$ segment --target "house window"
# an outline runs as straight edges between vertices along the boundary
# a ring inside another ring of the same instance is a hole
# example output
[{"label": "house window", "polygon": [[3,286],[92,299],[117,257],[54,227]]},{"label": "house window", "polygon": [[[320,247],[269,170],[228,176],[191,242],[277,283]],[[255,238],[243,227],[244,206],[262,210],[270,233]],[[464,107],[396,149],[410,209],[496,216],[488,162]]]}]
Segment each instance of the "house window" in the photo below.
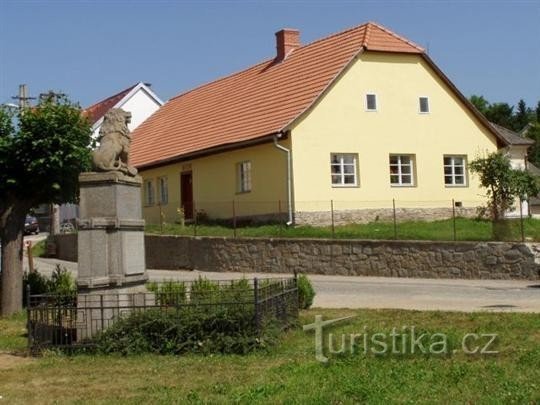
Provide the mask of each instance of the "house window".
[{"label": "house window", "polygon": [[145,204],[148,206],[154,205],[155,200],[154,191],[154,185],[153,180],[145,180],[144,184]]},{"label": "house window", "polygon": [[414,186],[414,155],[390,155],[389,159],[390,171],[390,182],[392,186]]},{"label": "house window", "polygon": [[366,110],[369,111],[377,111],[377,102],[376,95],[374,94],[366,94]]},{"label": "house window", "polygon": [[242,193],[251,191],[251,161],[245,161],[237,164],[237,192]]},{"label": "house window", "polygon": [[158,180],[158,189],[159,203],[164,205],[168,204],[168,181],[167,177],[159,177]]},{"label": "house window", "polygon": [[428,97],[419,97],[419,112],[422,113],[428,113],[430,112],[429,105],[429,101]]},{"label": "house window", "polygon": [[444,164],[444,180],[446,186],[466,186],[466,160],[465,156],[444,156],[443,160]]},{"label": "house window", "polygon": [[357,186],[358,183],[357,178],[357,154],[331,154],[331,176],[332,186]]}]

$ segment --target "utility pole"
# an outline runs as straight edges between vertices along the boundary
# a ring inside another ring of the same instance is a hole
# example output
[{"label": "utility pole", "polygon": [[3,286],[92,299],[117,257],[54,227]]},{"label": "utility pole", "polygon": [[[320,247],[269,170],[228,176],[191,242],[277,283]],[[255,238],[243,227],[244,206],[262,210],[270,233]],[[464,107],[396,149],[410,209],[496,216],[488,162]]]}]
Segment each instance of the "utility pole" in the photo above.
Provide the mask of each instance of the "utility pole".
[{"label": "utility pole", "polygon": [[13,96],[12,99],[18,100],[18,104],[20,109],[24,108],[29,106],[29,100],[34,100],[37,98],[28,96],[28,92],[27,85],[25,84],[20,84],[19,87],[19,91],[18,96]]}]

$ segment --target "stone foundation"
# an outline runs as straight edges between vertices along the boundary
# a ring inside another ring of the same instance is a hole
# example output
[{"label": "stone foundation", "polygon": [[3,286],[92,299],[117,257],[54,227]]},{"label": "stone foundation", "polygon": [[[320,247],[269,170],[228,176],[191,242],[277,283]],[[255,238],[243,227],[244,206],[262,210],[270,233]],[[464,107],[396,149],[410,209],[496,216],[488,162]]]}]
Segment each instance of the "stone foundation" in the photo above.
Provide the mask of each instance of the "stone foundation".
[{"label": "stone foundation", "polygon": [[[368,223],[377,221],[386,222],[393,222],[394,216],[394,210],[391,208],[378,208],[374,209],[334,210],[334,225],[346,225],[354,223]],[[439,208],[395,208],[396,222],[415,221],[427,221],[442,220],[452,218],[454,214],[451,207],[443,207]],[[295,213],[295,224],[300,225],[327,226],[332,225],[332,213],[329,211],[302,211]],[[460,207],[455,207],[455,213],[456,217],[460,217],[473,218],[477,216],[477,208],[471,207],[466,208]]]}]

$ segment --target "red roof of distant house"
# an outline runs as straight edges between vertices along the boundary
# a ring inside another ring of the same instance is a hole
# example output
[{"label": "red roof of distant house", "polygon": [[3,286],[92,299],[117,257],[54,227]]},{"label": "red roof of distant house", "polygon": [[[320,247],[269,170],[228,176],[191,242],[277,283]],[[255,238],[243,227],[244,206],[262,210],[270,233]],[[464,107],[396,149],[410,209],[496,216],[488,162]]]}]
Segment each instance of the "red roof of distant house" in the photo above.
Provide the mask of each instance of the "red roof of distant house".
[{"label": "red roof of distant house", "polygon": [[98,102],[85,109],[84,109],[83,113],[89,118],[91,124],[94,125],[98,121],[112,108],[130,92],[134,88],[138,85],[138,83],[116,94]]},{"label": "red roof of distant house", "polygon": [[312,105],[361,50],[403,53],[420,54],[427,58],[422,48],[379,25],[370,22],[316,41],[293,50],[281,63],[271,59],[240,72],[201,86],[173,98],[134,131],[131,152],[131,163],[139,168],[158,165],[240,143],[251,142],[282,131]]}]

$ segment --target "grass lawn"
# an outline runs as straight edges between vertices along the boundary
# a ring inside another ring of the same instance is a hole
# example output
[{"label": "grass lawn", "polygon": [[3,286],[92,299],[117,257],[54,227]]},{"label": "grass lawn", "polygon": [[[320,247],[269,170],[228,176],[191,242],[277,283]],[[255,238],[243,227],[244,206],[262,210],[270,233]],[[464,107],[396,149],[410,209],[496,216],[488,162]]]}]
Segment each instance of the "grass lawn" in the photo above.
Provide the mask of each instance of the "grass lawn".
[{"label": "grass lawn", "polygon": [[[314,360],[314,335],[297,329],[288,332],[280,345],[267,352],[241,356],[201,356],[193,355],[178,357],[148,355],[127,357],[78,355],[68,356],[50,353],[39,359],[14,361],[12,356],[0,355],[0,395],[5,403],[41,403],[86,401],[109,403],[284,403],[382,403],[387,401],[406,403],[537,403],[540,399],[540,316],[536,314],[453,313],[388,310],[331,310],[313,309],[302,313],[302,323],[311,323],[317,313],[327,318],[356,315],[354,319],[332,329],[332,333],[363,333],[365,325],[372,332],[390,332],[392,327],[413,326],[422,331],[447,333],[452,347],[461,347],[461,337],[468,332],[499,334],[496,349],[501,353],[487,356],[458,354],[445,356],[409,355],[390,355],[379,357],[372,355],[332,355],[329,363],[325,365]],[[0,320],[0,352],[24,350],[25,342],[21,337],[24,327],[24,317]]]},{"label": "grass lawn", "polygon": [[[286,227],[282,225],[260,225],[262,226],[241,227],[236,230],[236,235],[240,237],[282,237],[295,238],[299,237],[314,238],[332,238],[332,227],[316,227],[308,226]],[[449,219],[430,222],[422,221],[410,221],[397,224],[397,238],[404,240],[453,240],[454,236],[453,229],[453,221]],[[335,238],[346,239],[394,239],[394,223],[380,222],[373,222],[368,224],[355,224],[335,227]],[[234,228],[216,225],[201,225],[197,226],[189,225],[183,227],[177,224],[168,224],[163,224],[163,232],[159,225],[146,225],[146,233],[177,235],[222,236],[234,236]],[[492,226],[490,221],[461,218],[456,218],[456,240],[485,241],[492,239]],[[532,240],[540,241],[540,220],[534,219],[524,219],[524,232],[526,237]],[[521,240],[520,220],[511,220],[512,240]]]}]

